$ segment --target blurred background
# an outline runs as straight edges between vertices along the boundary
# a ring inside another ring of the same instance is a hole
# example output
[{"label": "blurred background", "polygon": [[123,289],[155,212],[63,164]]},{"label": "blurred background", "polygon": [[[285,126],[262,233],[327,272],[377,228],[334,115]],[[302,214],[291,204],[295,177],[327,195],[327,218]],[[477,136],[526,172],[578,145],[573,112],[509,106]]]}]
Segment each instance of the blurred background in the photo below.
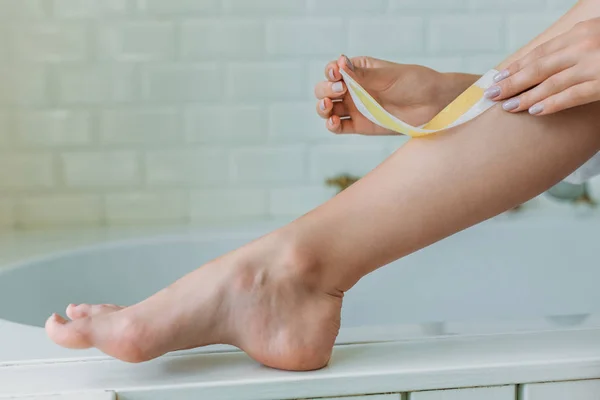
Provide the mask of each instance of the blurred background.
[{"label": "blurred background", "polygon": [[423,64],[439,70],[484,73],[556,20],[576,0],[10,0],[0,0],[0,226],[4,229],[141,224],[211,223],[297,217],[334,195],[337,188],[326,186],[326,181],[341,174],[364,175],[405,142],[403,138],[336,137],[328,132],[314,110],[313,85],[323,78],[324,65],[343,53],[350,56],[367,55],[405,63]]}]

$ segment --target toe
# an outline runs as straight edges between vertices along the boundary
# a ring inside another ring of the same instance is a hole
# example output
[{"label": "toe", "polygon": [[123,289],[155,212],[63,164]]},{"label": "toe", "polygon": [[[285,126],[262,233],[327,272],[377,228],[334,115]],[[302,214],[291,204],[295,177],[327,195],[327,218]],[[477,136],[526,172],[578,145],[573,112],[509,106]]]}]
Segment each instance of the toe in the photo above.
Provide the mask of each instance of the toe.
[{"label": "toe", "polygon": [[60,346],[73,349],[83,349],[92,347],[90,331],[91,332],[91,319],[82,319],[70,322],[57,314],[53,314],[46,322],[45,328],[50,339]]},{"label": "toe", "polygon": [[124,308],[116,305],[110,304],[99,304],[95,305],[83,304],[76,305],[72,304],[67,307],[66,313],[68,317],[72,320],[95,316],[99,315],[118,311]]},{"label": "toe", "polygon": [[[110,312],[68,321],[57,314],[53,314],[46,322],[46,331],[51,340],[60,346],[71,349],[85,349],[93,347],[109,355],[124,361],[135,363],[146,361],[165,353],[159,348],[155,348],[152,334],[147,332],[146,326],[137,319],[131,316],[127,309],[117,312]],[[97,309],[109,309],[116,306],[100,305]],[[89,306],[92,311],[93,306]]]}]

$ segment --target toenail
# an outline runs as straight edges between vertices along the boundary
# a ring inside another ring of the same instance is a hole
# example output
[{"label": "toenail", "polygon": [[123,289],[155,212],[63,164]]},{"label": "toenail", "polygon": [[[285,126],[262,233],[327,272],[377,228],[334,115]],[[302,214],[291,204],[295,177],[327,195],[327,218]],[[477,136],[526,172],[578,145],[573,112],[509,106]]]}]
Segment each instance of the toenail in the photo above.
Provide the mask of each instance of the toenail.
[{"label": "toenail", "polygon": [[61,323],[60,324],[64,323],[64,319],[59,316],[58,314],[54,313],[52,315],[52,320],[57,323]]},{"label": "toenail", "polygon": [[332,85],[332,90],[337,93],[339,93],[343,92],[344,88],[343,89],[343,84],[341,82],[337,82]]}]

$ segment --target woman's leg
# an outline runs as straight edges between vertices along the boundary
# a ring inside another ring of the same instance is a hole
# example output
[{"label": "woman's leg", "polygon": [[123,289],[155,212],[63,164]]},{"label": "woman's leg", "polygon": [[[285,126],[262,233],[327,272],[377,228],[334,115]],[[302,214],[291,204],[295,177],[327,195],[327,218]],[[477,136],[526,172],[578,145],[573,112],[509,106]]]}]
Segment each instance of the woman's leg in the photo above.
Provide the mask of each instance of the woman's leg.
[{"label": "woman's leg", "polygon": [[[70,306],[66,312],[74,321],[68,322],[57,316],[50,317],[46,326],[49,335],[59,345],[74,348],[95,347],[118,358],[133,362],[148,360],[170,351],[218,343],[237,345],[258,361],[275,368],[302,370],[321,368],[327,363],[338,331],[342,296],[364,275],[387,263],[511,208],[539,194],[572,172],[600,149],[600,105],[596,103],[550,116],[538,118],[507,113],[496,107],[469,123],[433,137],[410,141],[373,172],[339,196],[287,226],[206,265],[141,303],[124,309],[114,307]],[[576,11],[593,17],[591,8],[600,2],[582,1]],[[573,12],[558,25],[559,29],[580,18],[579,14]]]},{"label": "woman's leg", "polygon": [[327,203],[282,229],[204,266],[142,303],[117,311],[113,309],[92,309],[87,306],[71,307],[68,313],[75,321],[67,322],[56,316],[49,319],[46,327],[51,338],[60,345],[75,348],[95,347],[122,360],[137,362],[156,357],[169,351],[217,343],[237,345],[261,363],[277,368],[299,370],[320,368],[327,363],[338,330],[342,295],[364,275],[387,263],[513,207],[539,194],[566,176],[600,149],[600,104],[593,104],[543,118],[509,114],[496,107],[472,122],[435,137],[410,141],[367,177]]},{"label": "woman's leg", "polygon": [[286,228],[295,233],[301,248],[318,255],[319,264],[324,265],[333,276],[342,279],[338,287],[342,291],[349,289],[360,277],[381,266],[477,223],[506,211],[536,196],[558,182],[600,150],[600,103],[554,116],[535,119],[527,115],[508,115],[497,106],[472,122],[433,137],[410,141],[373,172],[338,196]]}]

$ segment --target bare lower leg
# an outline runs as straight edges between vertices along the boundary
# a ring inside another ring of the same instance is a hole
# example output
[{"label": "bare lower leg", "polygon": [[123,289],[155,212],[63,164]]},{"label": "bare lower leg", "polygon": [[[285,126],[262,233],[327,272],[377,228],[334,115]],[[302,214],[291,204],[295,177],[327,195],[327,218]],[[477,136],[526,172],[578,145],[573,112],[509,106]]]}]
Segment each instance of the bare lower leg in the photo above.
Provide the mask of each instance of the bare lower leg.
[{"label": "bare lower leg", "polygon": [[[143,302],[129,308],[105,307],[69,307],[71,323],[55,315],[47,321],[47,331],[52,339],[63,346],[77,348],[94,347],[123,360],[137,362],[151,359],[169,351],[217,343],[228,343],[240,347],[257,360],[272,367],[294,370],[317,369],[327,364],[339,326],[342,294],[366,274],[385,264],[513,207],[542,192],[566,176],[598,151],[600,144],[598,116],[600,105],[594,104],[551,116],[538,118],[508,114],[496,108],[470,123],[434,137],[411,141],[375,171],[339,196],[288,226],[203,267]],[[581,0],[573,9],[551,28],[510,59],[518,58],[541,42],[570,28],[579,21],[600,16],[600,4],[596,1]]]},{"label": "bare lower leg", "polygon": [[509,115],[496,107],[472,122],[433,137],[410,141],[373,172],[329,202],[287,227],[298,239],[300,247],[319,255],[318,263],[327,266],[329,273],[341,279],[338,288],[343,291],[349,289],[358,279],[375,269],[443,238],[521,204],[557,183],[598,151],[600,146],[600,122],[597,117],[600,104],[594,104],[550,117],[534,118],[528,115]]},{"label": "bare lower leg", "polygon": [[132,362],[145,361],[170,351],[216,343],[234,344],[262,363],[280,369],[303,370],[320,368],[327,364],[338,330],[342,295],[364,275],[387,263],[513,207],[540,193],[567,175],[595,153],[600,146],[597,116],[600,106],[596,104],[548,117],[536,118],[509,114],[495,108],[473,122],[431,138],[411,141],[367,177],[329,202],[284,228],[208,264],[143,302],[128,308],[69,309],[72,323],[55,316],[48,320],[47,330],[51,338],[60,345],[75,348],[95,347],[115,357]]}]

